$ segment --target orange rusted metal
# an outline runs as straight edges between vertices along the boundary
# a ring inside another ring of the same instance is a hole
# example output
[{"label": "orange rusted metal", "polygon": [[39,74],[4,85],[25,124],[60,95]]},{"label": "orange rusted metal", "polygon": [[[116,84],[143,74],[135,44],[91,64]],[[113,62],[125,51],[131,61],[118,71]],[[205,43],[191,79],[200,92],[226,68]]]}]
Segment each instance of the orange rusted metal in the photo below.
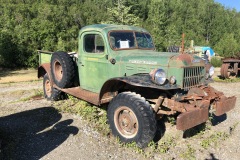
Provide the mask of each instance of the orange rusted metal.
[{"label": "orange rusted metal", "polygon": [[224,78],[229,78],[230,76],[230,72],[228,70],[229,66],[230,68],[230,63],[223,63],[221,67],[221,76]]},{"label": "orange rusted metal", "polygon": [[201,108],[196,108],[196,109],[189,112],[182,113],[177,117],[176,128],[179,130],[186,130],[202,123],[207,121],[209,116],[208,117],[209,111],[208,109],[209,105],[209,101],[205,101],[207,100],[201,102]]},{"label": "orange rusted metal", "polygon": [[59,81],[62,79],[63,75],[63,69],[61,63],[59,61],[55,61],[54,64],[53,68],[55,77],[56,77],[56,80]]},{"label": "orange rusted metal", "polygon": [[154,110],[157,114],[157,112],[159,109],[159,108],[161,105],[164,99],[164,98],[160,96],[157,100],[157,101],[154,107]]},{"label": "orange rusted metal", "polygon": [[50,63],[46,63],[42,64],[42,65],[38,67],[38,78],[42,77],[46,74],[44,73],[47,73],[50,79],[51,74],[50,73]]},{"label": "orange rusted metal", "polygon": [[185,104],[187,107],[188,104],[178,102],[174,100],[166,98],[164,98],[164,100],[162,104],[164,106],[171,109],[172,110],[180,112],[186,112],[186,109]]},{"label": "orange rusted metal", "polygon": [[[234,108],[236,102],[236,98],[235,96],[227,98],[222,92],[220,92],[209,86],[202,86],[198,88],[194,88],[190,89],[187,95],[183,96],[177,100],[172,99],[164,98],[163,102],[161,102],[163,107],[170,109],[170,111],[163,110],[159,107],[157,107],[161,109],[156,113],[159,115],[169,115],[177,113],[175,112],[179,112],[181,113],[177,118],[177,129],[181,130],[185,130],[193,127],[207,121],[209,112],[210,104],[212,105],[215,110],[214,115],[219,116],[229,111]],[[158,98],[162,99],[162,96]],[[156,109],[155,105],[154,110]],[[158,104],[160,103],[156,103],[156,105]]]},{"label": "orange rusted metal", "polygon": [[82,99],[91,103],[95,105],[99,105],[100,103],[99,98],[99,94],[89,91],[82,89],[80,86],[76,87],[68,88],[64,89],[57,87],[54,83],[53,87],[64,92],[74,96],[78,98]]},{"label": "orange rusted metal", "polygon": [[184,52],[184,42],[185,34],[183,32],[182,37],[182,55]]},{"label": "orange rusted metal", "polygon": [[191,55],[187,54],[181,54],[177,56],[177,60],[183,61],[188,64],[192,63],[193,59],[193,57]]},{"label": "orange rusted metal", "polygon": [[176,113],[176,111],[168,111],[160,110],[156,113],[162,115],[164,114],[167,115],[172,115]]},{"label": "orange rusted metal", "polygon": [[225,113],[229,111],[235,107],[236,99],[236,97],[235,96],[229,97],[228,98],[224,96],[220,101],[216,102],[215,109],[216,110],[214,114],[217,116],[223,115]]}]

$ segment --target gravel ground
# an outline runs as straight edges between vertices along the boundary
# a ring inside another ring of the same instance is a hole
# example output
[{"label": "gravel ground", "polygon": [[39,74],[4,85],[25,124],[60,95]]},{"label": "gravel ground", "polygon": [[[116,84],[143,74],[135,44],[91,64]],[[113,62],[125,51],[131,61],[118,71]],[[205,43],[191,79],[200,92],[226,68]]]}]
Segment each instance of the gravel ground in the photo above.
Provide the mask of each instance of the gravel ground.
[{"label": "gravel ground", "polygon": [[[145,149],[145,154],[138,153],[132,148],[122,147],[114,139],[103,136],[92,128],[91,125],[84,120],[80,116],[67,113],[59,113],[54,107],[52,103],[43,99],[22,101],[22,99],[34,94],[34,90],[42,88],[42,81],[35,81],[33,82],[28,82],[0,84],[0,139],[2,139],[1,146],[0,159],[65,159],[79,159],[83,160],[94,159],[102,160],[109,159],[196,159],[227,159],[238,160],[240,156],[240,143],[239,145],[240,135],[240,83],[213,83],[212,86],[217,89],[224,92],[228,96],[236,95],[238,99],[235,109],[221,117],[214,117],[214,120],[219,124],[211,126],[199,133],[184,132],[176,130],[175,127],[168,123],[165,124],[162,138],[158,142],[157,151],[153,152],[150,147]],[[204,140],[209,143],[208,147],[205,149],[201,144]],[[224,133],[224,135],[216,137],[217,133]]]}]

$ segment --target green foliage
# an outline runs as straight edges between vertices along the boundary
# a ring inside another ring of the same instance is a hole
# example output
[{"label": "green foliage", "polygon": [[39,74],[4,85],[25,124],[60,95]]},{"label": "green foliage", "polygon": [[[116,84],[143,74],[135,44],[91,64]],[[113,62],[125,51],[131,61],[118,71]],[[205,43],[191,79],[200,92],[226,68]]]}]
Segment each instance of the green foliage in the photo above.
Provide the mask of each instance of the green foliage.
[{"label": "green foliage", "polygon": [[168,46],[177,45],[181,45],[181,35],[185,32],[185,46],[189,46],[190,40],[194,40],[196,45],[206,45],[210,46],[223,57],[235,56],[239,56],[240,50],[240,13],[235,10],[228,9],[213,0],[204,0],[200,1],[190,0],[152,0],[148,1],[134,0],[86,0],[82,1],[76,0],[65,1],[61,0],[56,0],[52,1],[46,0],[37,1],[33,0],[26,0],[22,1],[16,0],[1,0],[0,7],[0,66],[9,67],[36,67],[38,61],[36,51],[37,49],[53,51],[59,50],[68,51],[76,51],[78,47],[78,30],[87,25],[101,23],[108,23],[134,25],[141,26],[149,30],[153,37],[157,50],[165,52]]},{"label": "green foliage", "polygon": [[230,34],[226,33],[228,34],[224,34],[217,44],[216,44],[215,48],[217,52],[220,56],[229,57],[234,57],[235,55],[235,53],[239,52],[240,48],[239,42],[234,38],[234,33]]},{"label": "green foliage", "polygon": [[107,7],[107,11],[108,15],[110,15],[107,20],[102,22],[103,23],[110,24],[114,24],[131,25],[138,25],[138,20],[139,18],[133,14],[130,13],[132,6],[127,6],[125,5],[126,1],[122,0],[118,0],[118,1],[115,5],[114,3],[114,7],[108,8]]},{"label": "green foliage", "polygon": [[222,63],[222,60],[221,59],[217,57],[213,57],[212,59],[211,57],[211,62],[210,63],[215,67],[221,67]]}]

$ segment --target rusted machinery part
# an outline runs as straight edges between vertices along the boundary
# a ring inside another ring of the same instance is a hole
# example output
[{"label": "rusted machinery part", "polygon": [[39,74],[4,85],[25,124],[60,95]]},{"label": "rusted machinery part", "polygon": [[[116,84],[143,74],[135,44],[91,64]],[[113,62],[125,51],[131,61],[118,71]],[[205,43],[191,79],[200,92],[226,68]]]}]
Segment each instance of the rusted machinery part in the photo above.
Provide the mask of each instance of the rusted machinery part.
[{"label": "rusted machinery part", "polygon": [[233,70],[236,76],[238,75],[238,70],[239,72],[240,68],[238,68],[239,63],[238,62],[234,63],[234,65]]},{"label": "rusted machinery part", "polygon": [[236,77],[238,73],[238,63],[231,64],[229,63],[223,63],[221,67],[221,76],[224,78]]},{"label": "rusted machinery part", "polygon": [[224,63],[239,63],[240,62],[240,58],[226,58],[221,61]]},{"label": "rusted machinery part", "polygon": [[215,110],[214,115],[219,116],[229,111],[235,107],[236,100],[235,96],[231,97],[227,97],[221,92],[220,92],[209,86],[204,86],[197,88],[193,88],[189,91],[190,93],[182,98],[181,101],[177,101],[173,99],[171,99],[160,97],[154,107],[155,112],[157,108],[160,109],[156,112],[158,117],[162,117],[162,115],[171,115],[176,113],[178,112],[182,113],[177,117],[177,129],[181,130],[185,130],[191,128],[208,120],[208,116],[210,104]]},{"label": "rusted machinery part", "polygon": [[221,77],[225,78],[229,78],[230,76],[230,71],[229,73],[228,69],[230,65],[230,63],[223,63],[221,67]]}]

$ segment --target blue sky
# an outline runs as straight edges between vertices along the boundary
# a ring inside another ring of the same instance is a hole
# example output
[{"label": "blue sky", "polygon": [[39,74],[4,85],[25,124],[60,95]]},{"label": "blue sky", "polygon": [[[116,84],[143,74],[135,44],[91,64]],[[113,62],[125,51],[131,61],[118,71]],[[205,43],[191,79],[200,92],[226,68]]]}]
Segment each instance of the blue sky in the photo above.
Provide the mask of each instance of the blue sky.
[{"label": "blue sky", "polygon": [[231,8],[235,8],[239,13],[240,11],[240,0],[215,0],[215,1],[220,3],[224,6]]}]

